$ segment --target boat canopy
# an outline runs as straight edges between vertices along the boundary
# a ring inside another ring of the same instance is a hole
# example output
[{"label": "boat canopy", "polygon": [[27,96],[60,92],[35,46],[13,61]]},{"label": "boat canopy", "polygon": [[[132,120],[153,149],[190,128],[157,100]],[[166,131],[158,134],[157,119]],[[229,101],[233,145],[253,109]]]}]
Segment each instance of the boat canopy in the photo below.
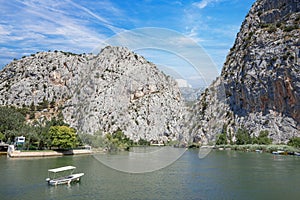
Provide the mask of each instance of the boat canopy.
[{"label": "boat canopy", "polygon": [[77,168],[73,166],[66,166],[64,167],[57,168],[51,169],[49,169],[48,172],[52,172],[55,173],[68,170],[73,170]]}]

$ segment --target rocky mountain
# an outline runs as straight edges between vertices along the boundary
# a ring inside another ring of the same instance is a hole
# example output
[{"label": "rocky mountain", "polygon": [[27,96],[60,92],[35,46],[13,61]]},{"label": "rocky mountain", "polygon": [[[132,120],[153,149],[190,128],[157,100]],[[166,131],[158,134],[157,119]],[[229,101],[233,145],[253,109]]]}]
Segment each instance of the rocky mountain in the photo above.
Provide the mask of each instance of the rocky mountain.
[{"label": "rocky mountain", "polygon": [[7,65],[0,73],[0,105],[11,105],[29,107],[46,104],[50,105],[36,111],[35,116],[27,117],[29,122],[35,120],[43,121],[59,114],[63,114],[65,121],[82,133],[93,133],[100,130],[104,133],[113,132],[120,129],[133,140],[145,139],[158,141],[165,140],[176,140],[186,138],[187,133],[183,124],[187,112],[178,87],[176,81],[160,72],[155,65],[149,62],[142,57],[122,47],[105,47],[98,55],[86,54],[79,55],[63,52],[43,52],[16,60]]},{"label": "rocky mountain", "polygon": [[0,73],[0,105],[14,105],[20,107],[29,107],[37,112],[32,116],[27,116],[28,122],[43,121],[62,114],[66,122],[82,133],[93,133],[100,131],[104,133],[113,132],[120,129],[128,136],[135,141],[142,139],[159,141],[174,140],[189,140],[190,136],[196,141],[207,143],[216,140],[216,134],[226,133],[228,140],[234,140],[239,129],[246,130],[253,136],[258,136],[261,131],[268,131],[274,143],[286,142],[292,137],[300,135],[300,0],[257,0],[249,12],[226,59],[221,75],[202,93],[199,99],[192,108],[187,108],[182,96],[181,91],[186,99],[194,98],[199,92],[188,89],[179,89],[177,82],[157,69],[157,67],[140,56],[122,47],[106,47],[98,55],[86,54],[79,55],[63,52],[42,52],[11,62]]},{"label": "rocky mountain", "polygon": [[199,140],[208,141],[213,139],[216,133],[226,132],[228,138],[233,137],[239,128],[247,130],[253,135],[257,136],[261,130],[265,130],[269,131],[269,135],[275,143],[283,142],[287,142],[289,138],[296,136],[300,136],[300,38],[300,1],[296,0],[257,0],[252,7],[241,27],[234,44],[228,55],[220,76],[202,95],[199,101],[194,108],[194,118],[197,118],[197,123],[191,125],[195,140]]}]

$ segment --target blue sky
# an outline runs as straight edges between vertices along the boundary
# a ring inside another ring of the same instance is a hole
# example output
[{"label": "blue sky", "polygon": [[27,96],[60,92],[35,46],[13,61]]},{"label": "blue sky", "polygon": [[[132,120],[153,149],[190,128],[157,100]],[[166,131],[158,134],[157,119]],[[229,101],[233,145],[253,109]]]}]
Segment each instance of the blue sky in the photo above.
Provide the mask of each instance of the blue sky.
[{"label": "blue sky", "polygon": [[[155,0],[140,0],[134,1],[122,0],[118,1],[108,0],[95,1],[91,0],[50,0],[46,1],[32,0],[0,0],[0,69],[15,58],[19,59],[23,56],[42,51],[55,50],[69,51],[76,53],[86,53],[93,52],[102,44],[106,44],[110,38],[127,31],[150,27],[160,28],[175,31],[184,38],[190,39],[202,48],[209,56],[219,72],[225,60],[226,55],[233,44],[236,35],[242,23],[254,0],[183,0],[179,1]],[[159,56],[158,52],[148,51],[140,51],[135,47],[138,53],[143,55],[148,59],[154,62],[158,61],[161,66],[172,65],[172,62],[166,62],[170,56]],[[121,45],[128,43],[115,43]],[[159,60],[155,59],[155,56],[160,58]],[[177,73],[183,73],[183,69]]]}]

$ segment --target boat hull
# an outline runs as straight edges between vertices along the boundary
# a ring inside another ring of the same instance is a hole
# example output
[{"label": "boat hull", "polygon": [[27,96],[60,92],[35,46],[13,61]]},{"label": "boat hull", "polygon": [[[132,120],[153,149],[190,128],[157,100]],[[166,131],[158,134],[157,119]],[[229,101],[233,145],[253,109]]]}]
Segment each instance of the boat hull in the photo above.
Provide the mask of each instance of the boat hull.
[{"label": "boat hull", "polygon": [[79,174],[74,174],[67,176],[55,179],[49,180],[48,181],[49,185],[55,185],[53,186],[57,185],[66,184],[71,184],[73,182],[79,182],[81,177],[85,174],[83,173],[77,173]]}]

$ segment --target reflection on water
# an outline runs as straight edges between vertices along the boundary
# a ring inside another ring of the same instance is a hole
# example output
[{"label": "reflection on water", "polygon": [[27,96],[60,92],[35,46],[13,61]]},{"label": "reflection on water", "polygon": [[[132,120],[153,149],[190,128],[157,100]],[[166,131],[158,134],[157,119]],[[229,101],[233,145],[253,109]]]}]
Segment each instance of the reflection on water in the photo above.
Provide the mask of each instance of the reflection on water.
[{"label": "reflection on water", "polygon": [[117,154],[111,155],[104,155],[98,154],[94,155],[95,158],[105,165],[111,168],[122,172],[133,173],[144,173],[151,172],[167,167],[173,163],[183,155],[186,149],[182,148],[175,148],[167,146],[162,147],[146,148],[133,148],[133,150],[129,152],[125,152]]},{"label": "reflection on water", "polygon": [[[202,199],[298,199],[300,195],[299,187],[300,173],[300,157],[292,156],[279,156],[275,157],[271,154],[263,153],[259,154],[251,152],[223,151],[213,151],[205,158],[199,159],[198,154],[198,150],[188,150],[175,162],[169,166],[154,172],[138,174],[124,173],[107,167],[100,162],[93,156],[71,156],[51,158],[31,159],[8,159],[4,156],[0,156],[0,199],[5,200],[22,199],[26,200],[45,199],[68,199],[72,200],[83,199]],[[80,182],[76,184],[56,186],[49,186],[45,181],[48,169],[66,165],[73,165],[77,167],[77,170],[85,173]]]}]

